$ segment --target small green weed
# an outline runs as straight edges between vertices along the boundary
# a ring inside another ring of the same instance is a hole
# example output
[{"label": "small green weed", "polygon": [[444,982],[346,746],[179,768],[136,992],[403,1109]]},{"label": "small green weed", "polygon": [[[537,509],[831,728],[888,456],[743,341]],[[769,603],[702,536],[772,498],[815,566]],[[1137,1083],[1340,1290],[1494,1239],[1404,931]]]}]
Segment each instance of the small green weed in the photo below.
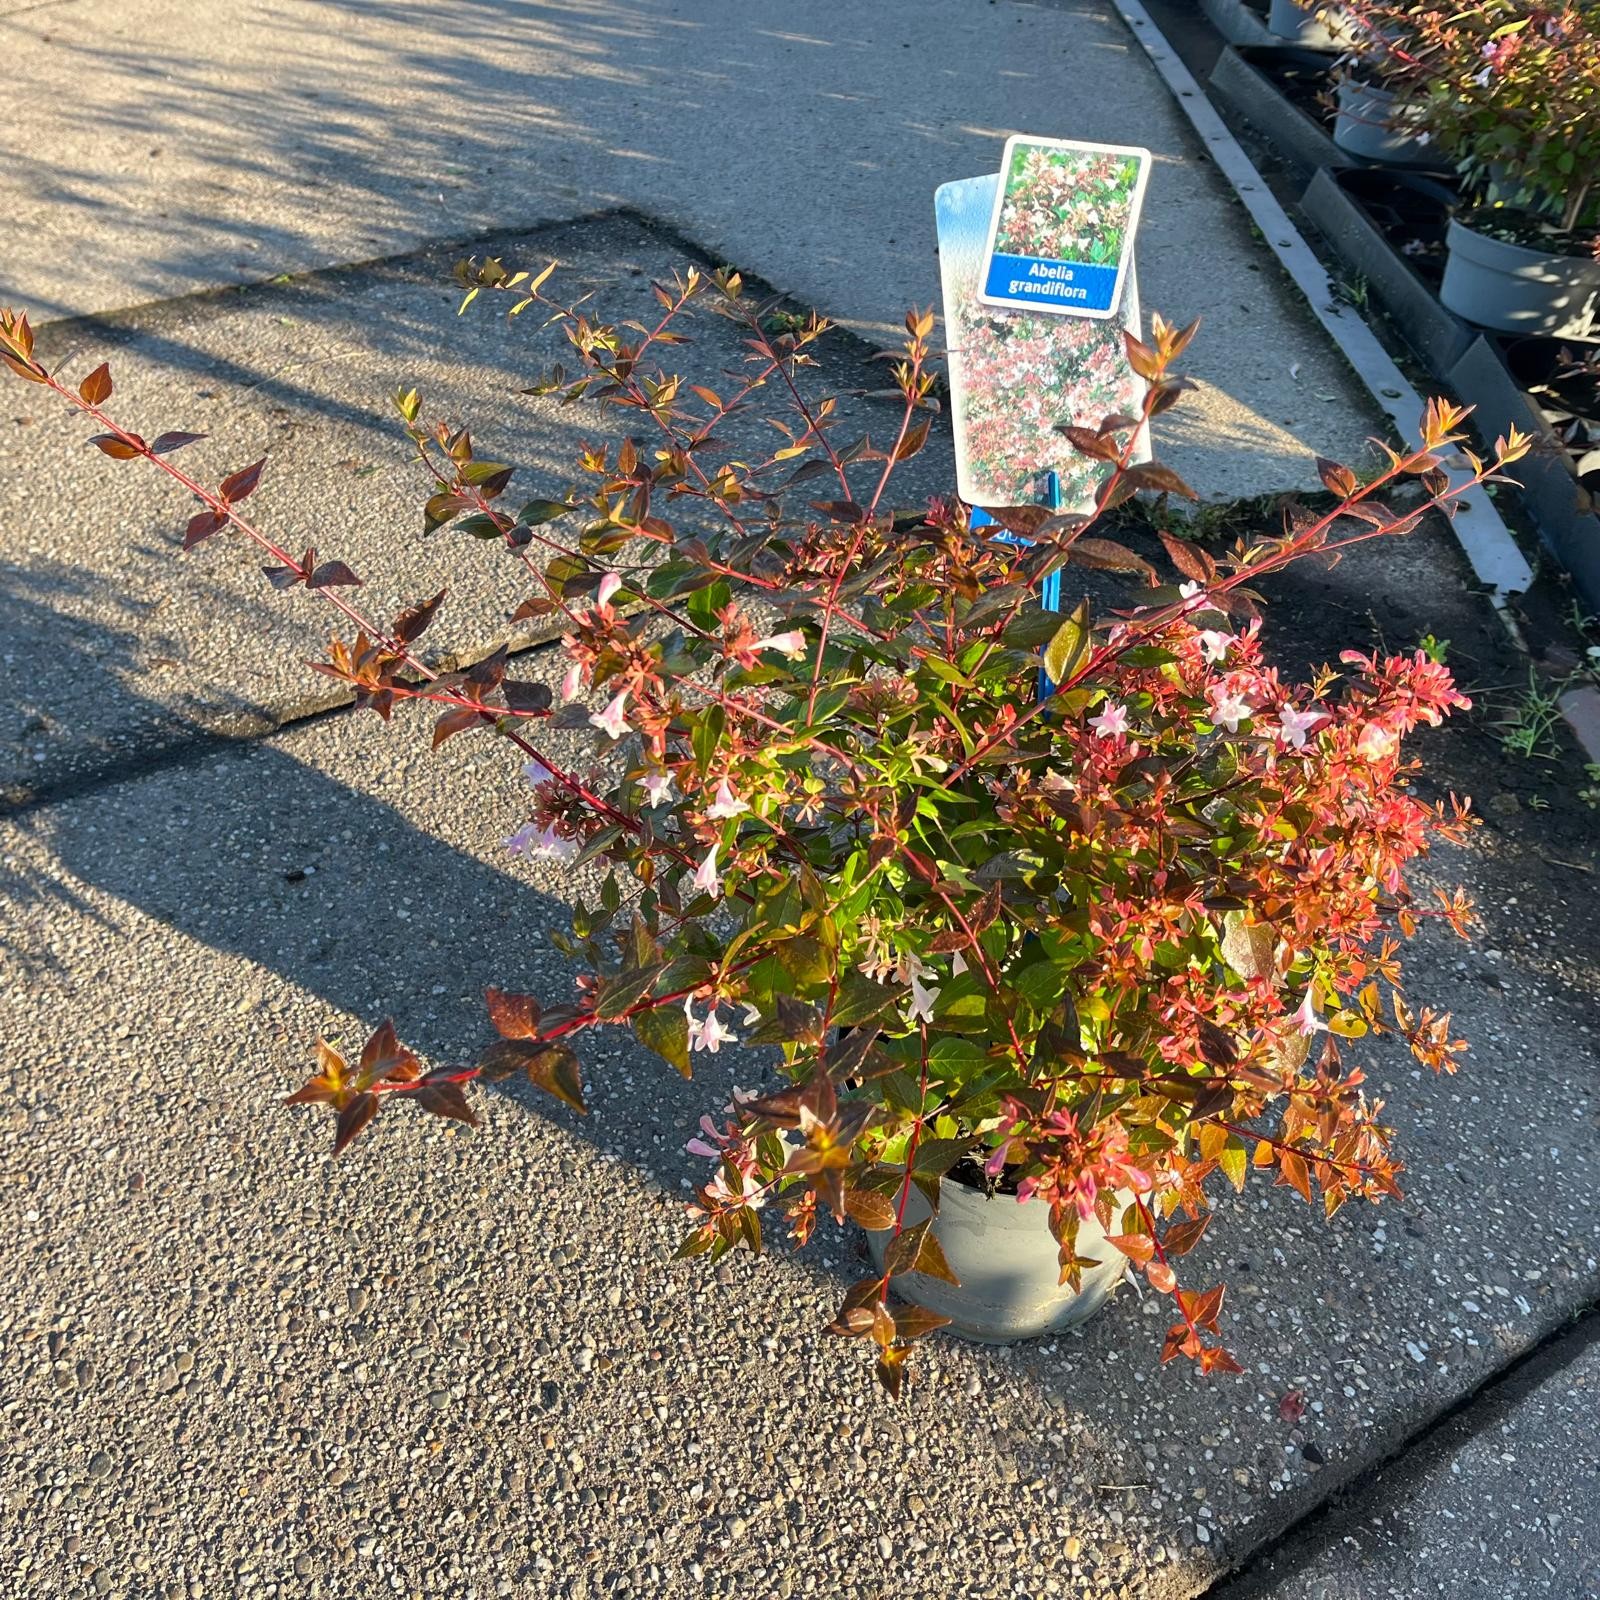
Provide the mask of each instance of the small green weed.
[{"label": "small green weed", "polygon": [[1530,669],[1528,687],[1508,709],[1508,715],[1497,724],[1502,746],[1507,752],[1528,759],[1555,759],[1560,753],[1553,733],[1562,719],[1557,698],[1562,684],[1547,688],[1540,683],[1535,673]]}]

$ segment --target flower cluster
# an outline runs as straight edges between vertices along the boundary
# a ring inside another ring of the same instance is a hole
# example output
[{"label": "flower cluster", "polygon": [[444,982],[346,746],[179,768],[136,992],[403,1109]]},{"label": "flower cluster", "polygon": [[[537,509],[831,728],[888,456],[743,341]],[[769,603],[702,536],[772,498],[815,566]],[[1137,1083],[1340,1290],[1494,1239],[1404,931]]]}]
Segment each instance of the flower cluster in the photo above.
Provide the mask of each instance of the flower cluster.
[{"label": "flower cluster", "polygon": [[1104,417],[1137,409],[1141,386],[1124,357],[1121,332],[1114,321],[1019,312],[984,314],[975,296],[963,288],[954,298],[960,325],[951,330],[952,342],[960,348],[963,416],[967,461],[975,481],[988,492],[987,504],[1011,505],[1038,498],[1036,482],[1048,468],[1058,472],[1064,505],[1091,504],[1106,464],[1081,453],[1061,431],[1063,425],[1095,424]]},{"label": "flower cluster", "polygon": [[1082,151],[1021,146],[1015,151],[1000,212],[995,249],[1006,254],[1113,266],[1121,259],[1139,167],[1135,159]]},{"label": "flower cluster", "polygon": [[1476,201],[1508,231],[1583,234],[1600,228],[1600,8],[1592,3],[1529,5],[1522,0],[1475,0],[1445,9],[1393,0],[1340,0],[1339,9],[1355,36],[1357,52],[1399,95],[1397,115],[1408,130],[1419,130],[1460,171]]},{"label": "flower cluster", "polygon": [[[658,286],[664,313],[653,332],[600,323],[491,261],[462,267],[465,281],[545,306],[582,364],[536,386],[576,400],[590,390],[631,413],[652,441],[583,450],[584,492],[502,508],[509,469],[478,459],[464,431],[423,424],[414,392],[399,409],[435,484],[427,518],[503,544],[533,585],[520,615],[562,617],[567,666],[558,692],[513,678],[503,650],[464,672],[439,675],[414,649],[440,599],[375,623],[349,597],[349,569],[289,556],[239,510],[258,468],[207,489],[169,463],[177,434],[148,442],[111,421],[104,367],[73,389],[34,359],[26,320],[0,317],[0,360],[93,417],[106,454],[155,463],[201,499],[190,543],[230,526],[347,616],[358,632],[320,665],[386,718],[411,700],[433,709],[435,745],[468,733],[512,746],[531,790],[529,823],[506,842],[515,852],[600,865],[604,880],[563,944],[586,968],[570,1001],[490,990],[493,1041],[474,1065],[426,1072],[384,1025],[354,1065],[329,1049],[297,1099],[329,1105],[342,1149],[392,1100],[472,1123],[464,1082],[519,1074],[582,1111],[578,1039],[602,1025],[624,1026],[680,1072],[735,1043],[766,1051],[773,1079],[704,1123],[690,1148],[711,1162],[681,1254],[763,1247],[762,1216],[781,1215],[799,1245],[829,1216],[891,1234],[885,1269],[851,1286],[830,1330],[874,1343],[879,1380],[898,1394],[911,1347],[943,1319],[891,1295],[904,1272],[949,1273],[929,1224],[905,1225],[908,1192],[961,1181],[1046,1205],[1066,1282],[1078,1279],[1077,1227],[1091,1215],[1176,1313],[1162,1351],[1216,1371],[1233,1365],[1217,1339],[1222,1288],[1180,1289],[1173,1263],[1200,1240],[1212,1187],[1264,1172],[1324,1208],[1396,1192],[1389,1131],[1345,1051],[1362,1037],[1396,1033],[1428,1067],[1449,1071],[1462,1048],[1444,1016],[1413,1006],[1403,989],[1398,941],[1430,914],[1464,927],[1461,896],[1414,904],[1406,869],[1431,843],[1469,825],[1465,805],[1428,806],[1411,791],[1406,736],[1465,704],[1444,669],[1422,656],[1347,656],[1305,683],[1288,683],[1263,655],[1257,580],[1300,558],[1404,533],[1456,496],[1439,456],[1460,449],[1460,410],[1435,401],[1420,445],[1365,484],[1324,462],[1333,510],[1292,516],[1219,559],[1164,535],[1171,578],[1083,518],[1023,509],[979,530],[956,501],[896,513],[887,498],[893,473],[928,437],[930,315],[913,315],[896,377],[904,402],[896,435],[883,448],[834,446],[831,403],[804,390],[821,320],[773,334],[732,273]],[[1190,492],[1168,468],[1134,461],[1138,439],[1186,387],[1172,367],[1192,335],[1155,317],[1151,344],[1125,340],[1143,394],[1133,411],[1064,435],[1097,469],[1101,512],[1145,487]],[[749,364],[717,393],[656,369],[653,360],[697,301],[745,324]],[[1062,567],[1141,573],[1148,586],[1108,616],[1042,611],[1036,586]],[[770,384],[790,397],[771,458],[736,459],[714,443],[720,422]],[[593,742],[588,771],[554,758],[551,727]],[[1482,484],[1527,447],[1515,434],[1465,477]],[[1403,510],[1384,497],[1402,482],[1421,491]]]}]

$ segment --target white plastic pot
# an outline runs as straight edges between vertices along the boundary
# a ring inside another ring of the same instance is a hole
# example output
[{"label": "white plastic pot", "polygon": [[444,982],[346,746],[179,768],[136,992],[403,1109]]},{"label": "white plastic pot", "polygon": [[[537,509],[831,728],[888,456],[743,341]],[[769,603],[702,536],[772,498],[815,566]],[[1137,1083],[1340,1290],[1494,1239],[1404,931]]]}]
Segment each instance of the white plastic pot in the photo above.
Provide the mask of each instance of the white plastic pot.
[{"label": "white plastic pot", "polygon": [[1350,34],[1337,11],[1326,11],[1319,17],[1311,5],[1302,5],[1296,0],[1271,0],[1268,18],[1268,29],[1273,35],[1286,41],[1314,48],[1339,47],[1349,42]]},{"label": "white plastic pot", "polygon": [[1365,160],[1391,166],[1424,166],[1437,159],[1418,127],[1406,125],[1416,121],[1416,107],[1398,108],[1395,93],[1378,84],[1348,76],[1341,79],[1337,89],[1338,110],[1332,137],[1341,150]]},{"label": "white plastic pot", "polygon": [[1591,257],[1544,252],[1489,236],[1452,219],[1446,237],[1447,263],[1439,294],[1442,304],[1467,321],[1496,331],[1584,341],[1600,340],[1600,262]]},{"label": "white plastic pot", "polygon": [[[1094,1218],[1080,1223],[1077,1252],[1101,1264],[1084,1270],[1080,1290],[1059,1285],[1058,1245],[1048,1229],[1048,1203],[1036,1198],[1020,1204],[1013,1195],[988,1198],[980,1191],[947,1178],[940,1185],[940,1207],[932,1228],[960,1287],[915,1272],[895,1275],[892,1282],[896,1294],[950,1318],[953,1330],[976,1342],[1003,1344],[1057,1330],[1082,1321],[1099,1309],[1125,1274],[1126,1258],[1110,1243]],[[905,1223],[913,1226],[929,1215],[929,1206],[914,1185],[908,1193]],[[889,1230],[868,1233],[869,1246],[881,1270],[891,1237]],[[1117,1195],[1118,1208],[1132,1203],[1132,1194]]]}]

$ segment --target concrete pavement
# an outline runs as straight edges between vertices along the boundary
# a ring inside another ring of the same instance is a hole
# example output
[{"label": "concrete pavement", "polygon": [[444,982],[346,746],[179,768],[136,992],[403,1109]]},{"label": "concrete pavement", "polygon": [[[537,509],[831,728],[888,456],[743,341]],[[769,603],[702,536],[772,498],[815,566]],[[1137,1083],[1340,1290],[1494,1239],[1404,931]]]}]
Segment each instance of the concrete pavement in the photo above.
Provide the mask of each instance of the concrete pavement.
[{"label": "concrete pavement", "polygon": [[0,290],[48,317],[114,310],[191,291],[409,251],[424,243],[632,205],[677,226],[704,247],[884,343],[910,306],[937,302],[931,192],[941,182],[996,170],[1004,136],[1014,131],[1148,145],[1157,154],[1138,244],[1143,304],[1178,320],[1206,317],[1201,403],[1174,417],[1169,455],[1209,499],[1316,486],[1311,456],[1358,457],[1382,425],[1273,262],[1254,248],[1247,217],[1207,161],[1140,50],[1110,8],[1089,0],[1042,5],[953,0],[866,6],[847,0],[748,0],[734,8],[709,0],[368,0],[350,5],[321,0],[67,0],[0,11],[0,36],[15,85],[0,136],[0,205],[9,219]]},{"label": "concrete pavement", "polygon": [[[1430,785],[1474,794],[1489,823],[1432,874],[1477,896],[1486,922],[1475,946],[1424,939],[1415,991],[1454,1011],[1475,1048],[1457,1078],[1435,1079],[1392,1050],[1370,1053],[1408,1167],[1405,1201],[1321,1222],[1282,1190],[1229,1205],[1191,1260],[1229,1285],[1229,1338],[1245,1377],[1211,1385],[1156,1363],[1162,1307],[1125,1294],[1074,1338],[1000,1353],[934,1339],[910,1406],[886,1408],[853,1358],[819,1334],[860,1245],[831,1231],[801,1257],[674,1266],[689,1130],[762,1064],[725,1055],[685,1084],[621,1037],[587,1053],[595,1116],[581,1121],[548,1101],[485,1093],[480,1136],[393,1115],[335,1167],[325,1122],[277,1108],[319,1031],[356,1041],[386,1011],[433,1061],[463,1061],[482,1039],[485,983],[566,994],[572,977],[547,940],[578,885],[499,848],[523,814],[515,762],[465,737],[430,758],[423,733],[339,713],[304,666],[330,629],[310,600],[271,597],[248,554],[219,540],[183,560],[170,547],[183,498],[82,448],[81,431],[13,385],[0,415],[0,784],[0,1145],[14,1228],[0,1257],[0,1523],[6,1600],[205,1600],[209,1596],[1078,1596],[1180,1600],[1235,1582],[1286,1600],[1407,1597],[1449,1570],[1441,1529],[1514,1500],[1517,1535],[1477,1566],[1487,1594],[1570,1596],[1593,1480],[1543,1469],[1592,1456],[1587,1358],[1500,1402],[1479,1392],[1600,1299],[1593,823],[1558,799],[1572,768],[1511,763],[1484,713],[1430,741]],[[1097,4],[782,8],[660,2],[188,6],[69,0],[0,10],[21,99],[10,123],[0,281],[54,313],[107,312],[45,329],[47,354],[113,360],[132,423],[207,428],[187,459],[222,471],[271,448],[261,518],[356,565],[380,610],[452,581],[452,606],[429,641],[467,657],[498,643],[522,587],[494,551],[416,538],[416,490],[382,397],[412,381],[522,467],[529,495],[560,487],[576,440],[616,433],[617,420],[510,398],[542,360],[488,308],[457,323],[444,239],[485,224],[508,254],[555,255],[619,317],[683,257],[684,243],[627,217],[529,226],[628,200],[877,339],[907,301],[932,298],[931,185],[983,169],[1010,127],[1148,142],[1159,154],[1142,257],[1147,305],[1209,315],[1192,364],[1208,386],[1172,454],[1207,489],[1283,488],[1313,449],[1341,455],[1371,426],[1332,353],[1274,276],[1118,23]],[[1275,646],[1293,662],[1435,634],[1472,692],[1506,693],[1523,674],[1441,529],[1277,586]],[[1322,1508],[1346,1485],[1377,1531],[1323,1538]],[[948,488],[948,443],[937,433],[906,490]],[[1477,1433],[1427,1432],[1441,1411],[1501,1406]],[[833,378],[869,388],[863,347],[837,340]],[[222,292],[123,313],[124,306],[201,287]],[[713,323],[698,358],[737,358]],[[1369,1476],[1396,1451],[1407,1478]]]},{"label": "concrete pavement", "polygon": [[[546,625],[506,622],[534,585],[511,551],[449,531],[423,538],[421,506],[431,487],[388,398],[398,389],[418,388],[429,416],[469,425],[481,455],[517,466],[507,504],[560,496],[582,477],[574,465],[581,444],[641,433],[636,419],[517,393],[571,351],[559,329],[541,330],[535,313],[508,325],[505,302],[486,294],[461,318],[450,269],[462,252],[439,246],[394,261],[45,329],[41,357],[76,377],[109,357],[117,386],[113,412],[148,436],[172,426],[208,433],[180,461],[210,482],[265,455],[269,463],[247,508],[274,537],[348,562],[366,583],[358,598],[382,619],[446,586],[451,593],[425,643],[465,660],[538,637]],[[194,503],[184,490],[136,464],[110,461],[83,444],[92,427],[9,380],[0,417],[0,554],[11,574],[0,599],[0,796],[16,800],[201,732],[248,737],[344,699],[340,686],[305,671],[341,620],[310,594],[283,601],[262,583],[260,553],[241,537],[222,535],[184,556],[176,547]],[[694,264],[683,243],[626,218],[606,218],[479,240],[477,251],[523,265],[563,264],[546,288],[617,322],[660,312],[650,288]],[[813,395],[841,393],[840,446],[866,433],[887,443],[900,419],[899,405],[860,392],[883,390],[884,373],[860,341],[844,334],[827,340],[824,364],[805,385]],[[694,345],[662,353],[667,367],[714,386],[748,364],[738,324],[699,313],[687,325]],[[925,450],[896,473],[896,504],[917,505],[954,482],[948,429],[941,427]],[[718,429],[728,446],[768,455],[777,437],[755,409]],[[769,390],[757,398],[781,417],[783,401]]]},{"label": "concrete pavement", "polygon": [[[22,1445],[0,1465],[0,1537],[16,1557],[7,1597],[285,1595],[629,1595],[1192,1596],[1596,1299],[1595,972],[1583,839],[1502,805],[1469,852],[1436,862],[1437,882],[1467,881],[1486,911],[1478,946],[1428,936],[1415,955],[1415,992],[1453,1010],[1475,1049],[1457,1078],[1433,1078],[1395,1049],[1367,1051],[1409,1164],[1403,1204],[1348,1209],[1327,1226],[1284,1190],[1229,1203],[1190,1262],[1230,1284],[1228,1336],[1246,1375],[1214,1384],[1156,1363],[1162,1305],[1126,1293],[1075,1338],[1000,1353],[937,1339],[909,1407],[886,1409],[860,1366],[819,1331],[860,1246],[828,1231],[805,1256],[674,1266],[688,1129],[761,1063],[721,1056],[686,1084],[623,1037],[586,1052],[595,1114],[584,1122],[543,1101],[485,1094],[481,1135],[389,1115],[337,1166],[325,1121],[277,1108],[319,1030],[354,1041],[385,1011],[433,1061],[461,1061],[484,1035],[480,989],[493,982],[564,996],[571,977],[546,940],[576,882],[510,861],[497,844],[523,817],[516,764],[497,746],[462,738],[430,757],[423,730],[341,715],[32,807],[0,833],[8,916],[0,946],[0,1140],[18,1219],[0,1268],[0,1413]],[[1313,616],[1340,613],[1354,642],[1378,567],[1371,550],[1283,601]],[[1468,596],[1444,594],[1430,612],[1465,657],[1497,672],[1494,628]],[[1436,743],[1434,783],[1482,791],[1490,734],[1470,728]],[[1454,548],[1436,531],[1407,545],[1415,590],[1451,576]],[[524,661],[532,673],[560,670],[548,649]],[[1413,626],[1397,603],[1381,626]]]},{"label": "concrete pavement", "polygon": [[[325,1123],[275,1107],[318,1029],[353,1037],[384,1009],[435,1059],[460,1059],[482,1032],[478,990],[496,980],[566,994],[570,980],[544,940],[572,886],[557,873],[514,867],[496,845],[519,819],[515,765],[497,748],[459,742],[438,759],[370,719],[339,719],[29,814],[3,837],[9,900],[0,1037],[13,1070],[3,1102],[18,1235],[0,1263],[5,1411],[16,1438],[1,1492],[17,1597],[68,1595],[103,1569],[115,1594],[154,1595],[176,1575],[223,1594],[273,1575],[286,1593],[420,1593],[532,1594],[781,1592],[840,1594],[1189,1594],[1361,1463],[1594,1297],[1600,1278],[1587,1228],[1600,1188],[1584,1097],[1592,1057],[1577,996],[1516,963],[1527,1010],[1513,1018],[1482,976],[1506,969],[1443,944],[1421,958],[1431,993],[1457,1008],[1478,1049],[1459,1079],[1426,1078],[1388,1051],[1376,1076],[1406,1131],[1407,1202],[1322,1224],[1283,1192],[1227,1208],[1192,1265],[1233,1283],[1229,1337],[1247,1376],[1214,1385],[1154,1364],[1161,1309],[1126,1294],[1079,1339],[998,1354],[940,1340],[913,1408],[885,1412],[857,1363],[818,1332],[855,1244],[828,1234],[808,1257],[731,1264],[717,1280],[665,1259],[679,1225],[684,1129],[760,1066],[720,1060],[687,1085],[621,1038],[590,1054],[594,1119],[492,1095],[479,1137],[392,1115],[350,1160],[331,1166]],[[1504,843],[1465,865],[1485,888],[1524,880],[1540,866]],[[1550,886],[1532,931],[1559,947],[1582,907]],[[1299,1426],[1279,1414],[1291,1389],[1309,1402]],[[1463,1185],[1484,1190],[1469,1216],[1457,1210]]]}]

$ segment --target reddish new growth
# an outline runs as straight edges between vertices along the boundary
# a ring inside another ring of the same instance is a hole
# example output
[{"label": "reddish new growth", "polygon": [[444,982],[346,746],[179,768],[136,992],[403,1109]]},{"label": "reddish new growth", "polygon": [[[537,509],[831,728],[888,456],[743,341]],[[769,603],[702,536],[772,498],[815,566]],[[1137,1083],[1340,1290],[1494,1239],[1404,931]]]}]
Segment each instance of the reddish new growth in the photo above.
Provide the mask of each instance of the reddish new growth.
[{"label": "reddish new growth", "polygon": [[[469,730],[508,741],[534,792],[514,850],[605,871],[567,946],[587,967],[570,1005],[491,991],[496,1040],[474,1065],[426,1073],[385,1023],[353,1067],[328,1047],[299,1099],[329,1103],[342,1149],[391,1098],[470,1122],[465,1080],[518,1073],[582,1110],[577,1042],[597,1025],[623,1024],[686,1076],[695,1052],[765,1046],[777,1081],[705,1121],[691,1148],[714,1165],[693,1203],[683,1255],[762,1247],[762,1215],[780,1214],[798,1246],[829,1216],[890,1233],[885,1269],[850,1288],[830,1329],[874,1344],[879,1380],[898,1394],[910,1348],[942,1319],[892,1296],[903,1272],[950,1276],[933,1226],[905,1222],[913,1184],[936,1206],[941,1182],[976,1181],[1046,1203],[1066,1282],[1079,1279],[1078,1226],[1092,1216],[1176,1313],[1162,1353],[1233,1367],[1217,1338],[1223,1288],[1180,1289],[1175,1264],[1201,1241],[1216,1183],[1242,1187],[1255,1167],[1324,1209],[1397,1192],[1383,1108],[1342,1052],[1361,1038],[1396,1032],[1424,1064],[1449,1071],[1463,1044],[1402,992],[1398,940],[1429,914],[1463,927],[1465,901],[1416,906],[1405,874],[1432,839],[1461,834],[1466,805],[1427,806],[1411,792],[1406,736],[1466,703],[1425,657],[1347,655],[1307,683],[1287,683],[1263,656],[1256,583],[1292,561],[1407,532],[1455,498],[1439,453],[1459,449],[1461,410],[1430,405],[1421,444],[1365,483],[1324,462],[1332,511],[1301,511],[1220,559],[1167,537],[1172,582],[1084,518],[1001,510],[1002,538],[950,500],[896,514],[886,499],[894,468],[923,446],[933,406],[928,317],[914,316],[895,377],[903,402],[886,440],[835,443],[835,408],[804,385],[824,322],[773,331],[732,274],[659,286],[655,326],[603,324],[489,261],[461,277],[547,309],[580,363],[536,388],[626,409],[644,436],[581,454],[582,490],[502,510],[511,468],[478,457],[466,432],[423,426],[414,392],[398,404],[434,483],[425,521],[494,539],[531,580],[522,615],[561,615],[566,625],[561,694],[514,678],[504,651],[464,673],[434,675],[413,650],[440,597],[380,625],[361,614],[348,568],[279,548],[241,514],[259,466],[207,489],[170,463],[183,434],[146,442],[109,419],[103,367],[74,389],[36,361],[25,320],[0,320],[0,356],[93,418],[106,454],[154,462],[199,498],[186,543],[232,528],[271,555],[275,583],[314,590],[355,628],[321,665],[385,718],[410,700],[432,704],[435,744]],[[1133,461],[1140,430],[1186,387],[1171,367],[1191,336],[1154,318],[1152,342],[1126,341],[1141,396],[1131,412],[1063,431],[1086,460],[1103,512],[1142,489],[1190,492],[1166,467]],[[715,388],[687,384],[655,363],[697,301],[741,324],[748,358]],[[1148,586],[1106,616],[1044,614],[1033,597],[1043,574],[1063,566],[1135,573]],[[783,403],[769,456],[718,443],[722,424],[774,391]],[[565,767],[548,749],[549,726],[586,733],[599,777]],[[1470,479],[1489,482],[1526,447],[1515,434]],[[1418,490],[1401,510],[1384,498],[1405,480]],[[1041,663],[1055,687],[1036,699]]]}]

